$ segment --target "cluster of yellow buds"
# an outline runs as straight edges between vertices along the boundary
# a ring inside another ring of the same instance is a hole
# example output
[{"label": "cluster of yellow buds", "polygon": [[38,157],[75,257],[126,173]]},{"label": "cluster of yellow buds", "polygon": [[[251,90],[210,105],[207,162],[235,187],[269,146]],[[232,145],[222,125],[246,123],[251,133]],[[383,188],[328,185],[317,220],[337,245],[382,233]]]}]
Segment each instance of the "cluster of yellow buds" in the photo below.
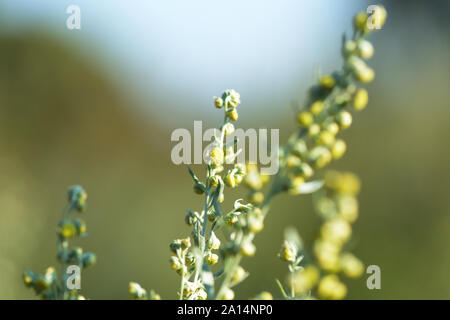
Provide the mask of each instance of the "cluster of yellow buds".
[{"label": "cluster of yellow buds", "polygon": [[227,171],[227,172],[224,177],[224,181],[226,185],[232,188],[234,188],[242,182],[247,173],[245,164],[240,163],[236,163],[238,164],[235,164],[233,169]]},{"label": "cluster of yellow buds", "polygon": [[211,232],[210,238],[209,238],[207,246],[208,250],[207,249],[205,261],[210,265],[215,265],[219,260],[219,255],[213,252],[213,250],[217,250],[220,248],[221,242],[215,234],[214,232]]},{"label": "cluster of yellow buds", "polygon": [[161,300],[161,298],[159,294],[157,294],[153,289],[149,292],[139,285],[138,283],[134,282],[130,282],[129,285],[129,291],[130,297],[134,300]]},{"label": "cluster of yellow buds", "polygon": [[247,163],[247,174],[244,180],[245,185],[250,190],[248,198],[251,203],[255,205],[259,205],[263,203],[264,199],[264,194],[262,191],[262,189],[266,183],[270,180],[270,175],[261,174],[257,165],[253,163]]},{"label": "cluster of yellow buds", "polygon": [[317,211],[325,220],[321,228],[319,237],[316,241],[314,247],[314,252],[317,262],[321,269],[328,273],[334,273],[333,277],[328,276],[323,278],[319,284],[318,293],[322,298],[328,298],[339,299],[344,297],[346,292],[345,285],[340,282],[337,273],[341,273],[347,277],[356,278],[360,276],[364,271],[363,263],[351,253],[342,251],[344,246],[349,240],[352,232],[351,224],[358,218],[358,203],[356,197],[360,189],[360,181],[354,174],[346,172],[342,173],[334,171],[330,171],[325,174],[325,189],[322,195],[316,201],[315,206]]},{"label": "cluster of yellow buds", "polygon": [[[83,188],[77,185],[70,188],[67,193],[68,199],[68,204],[63,218],[59,223],[57,228],[58,248],[57,258],[62,266],[75,265],[83,269],[93,266],[96,262],[96,255],[91,252],[83,252],[83,248],[77,247],[70,249],[68,240],[77,236],[86,236],[87,229],[86,224],[82,219],[73,217],[73,212],[85,212],[86,206],[87,194]],[[37,274],[29,270],[25,270],[23,277],[26,286],[34,289],[35,293],[43,299],[66,299],[70,300],[79,299],[84,299],[84,297],[78,294],[76,289],[68,289],[66,285],[66,270],[63,270],[63,274],[59,277],[54,267],[49,267],[43,275]]]},{"label": "cluster of yellow buds", "polygon": [[[351,104],[354,110],[360,111],[364,109],[368,102],[368,91],[363,88],[357,88],[356,82],[367,83],[373,80],[375,73],[364,61],[373,56],[374,50],[372,44],[366,39],[366,35],[369,31],[366,27],[368,17],[365,12],[357,14],[354,21],[355,35],[354,40],[344,41],[342,51],[345,62],[343,70],[320,77],[317,84],[311,88],[306,106],[298,112],[297,119],[300,129],[298,135],[290,144],[288,148],[281,153],[282,161],[289,170],[290,191],[296,194],[309,177],[313,175],[315,169],[323,168],[333,160],[337,160],[345,154],[347,147],[345,141],[337,137],[340,131],[349,128],[353,121],[352,115],[347,109]],[[381,27],[384,23],[387,14],[383,7],[377,6],[372,18],[376,19],[377,27]]]},{"label": "cluster of yellow buds", "polygon": [[191,242],[189,237],[182,239],[177,239],[171,242],[169,247],[171,251],[174,255],[170,257],[169,261],[171,268],[179,274],[182,275],[187,273],[187,265],[192,264],[188,251],[191,246]]},{"label": "cluster of yellow buds", "polygon": [[199,281],[186,281],[186,282],[183,289],[183,297],[188,300],[206,300],[208,296],[206,291],[203,286]]}]

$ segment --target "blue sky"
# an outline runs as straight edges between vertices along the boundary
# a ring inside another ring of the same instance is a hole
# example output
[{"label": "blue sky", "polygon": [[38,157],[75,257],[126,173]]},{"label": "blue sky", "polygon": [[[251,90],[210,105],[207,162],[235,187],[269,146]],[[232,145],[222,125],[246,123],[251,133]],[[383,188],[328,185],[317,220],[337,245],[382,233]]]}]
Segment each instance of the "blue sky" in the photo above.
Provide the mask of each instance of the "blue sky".
[{"label": "blue sky", "polygon": [[[213,96],[228,88],[234,88],[241,92],[244,101],[251,101],[250,108],[256,108],[262,101],[288,107],[291,100],[299,98],[304,90],[298,90],[299,83],[306,85],[311,81],[315,67],[320,66],[325,73],[340,66],[339,48],[341,32],[350,30],[350,20],[355,11],[364,9],[364,4],[355,0],[346,2],[284,0],[274,1],[252,0],[242,1],[184,0],[150,1],[89,0],[67,1],[45,0],[36,1],[18,0],[6,0],[1,3],[0,12],[9,32],[16,32],[28,29],[42,28],[60,36],[62,40],[81,49],[87,56],[95,57],[95,62],[112,75],[120,88],[139,92],[143,97],[151,96],[154,101],[160,101],[167,113],[149,108],[148,113],[163,118],[171,117],[170,111],[179,111],[180,101],[189,100],[193,108],[204,108]],[[71,3],[80,6],[82,30],[78,31],[68,31],[64,23],[67,18],[66,9]]]}]

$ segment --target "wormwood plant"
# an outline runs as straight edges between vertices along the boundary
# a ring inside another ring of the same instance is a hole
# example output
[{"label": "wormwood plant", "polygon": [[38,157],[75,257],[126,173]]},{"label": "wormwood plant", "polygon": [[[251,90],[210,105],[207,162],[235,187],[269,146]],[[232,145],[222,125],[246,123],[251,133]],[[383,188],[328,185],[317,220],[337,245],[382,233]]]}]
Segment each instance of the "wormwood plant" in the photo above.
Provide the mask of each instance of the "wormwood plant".
[{"label": "wormwood plant", "polygon": [[[85,211],[86,207],[87,194],[81,186],[72,186],[68,192],[68,203],[63,212],[63,217],[60,221],[57,228],[57,259],[61,266],[60,276],[53,266],[47,268],[44,274],[37,274],[29,270],[25,271],[23,277],[26,286],[34,289],[35,293],[43,299],[56,300],[85,300],[83,296],[79,295],[76,286],[71,290],[67,283],[69,278],[68,272],[75,272],[70,266],[76,266],[81,270],[92,266],[96,261],[96,255],[90,252],[83,252],[83,248],[77,247],[69,248],[69,239],[87,236],[87,231],[85,222],[81,219],[73,216],[76,213],[81,213]],[[78,277],[74,282],[80,281]]]},{"label": "wormwood plant", "polygon": [[[338,137],[340,131],[349,128],[352,123],[351,107],[357,111],[364,109],[368,102],[368,92],[357,85],[371,82],[376,74],[364,61],[372,57],[374,50],[367,38],[370,33],[369,23],[377,29],[383,26],[387,15],[384,7],[378,6],[369,18],[365,12],[358,13],[353,20],[354,30],[352,38],[348,41],[344,35],[342,45],[343,66],[340,70],[319,77],[317,83],[310,88],[305,105],[297,111],[297,120],[299,127],[279,150],[279,172],[273,177],[260,174],[257,164],[233,163],[240,150],[235,150],[236,142],[230,145],[226,143],[225,137],[233,134],[241,101],[239,93],[233,90],[226,90],[221,97],[214,97],[215,108],[224,109],[224,120],[219,134],[215,136],[204,179],[200,179],[189,167],[189,173],[193,181],[194,192],[203,196],[203,204],[199,211],[188,209],[185,221],[192,229],[190,237],[174,240],[170,245],[171,252],[170,266],[180,277],[179,299],[233,299],[235,295],[233,289],[250,274],[240,265],[243,258],[253,256],[256,251],[253,241],[256,234],[263,230],[265,218],[269,212],[271,200],[280,193],[289,193],[293,195],[312,193],[316,210],[323,219],[318,238],[314,242],[312,255],[308,254],[297,232],[291,228],[287,230],[279,255],[288,265],[287,289],[277,280],[282,296],[286,299],[305,299],[317,296],[324,299],[343,299],[348,291],[339,276],[359,277],[364,269],[362,262],[344,248],[352,233],[351,224],[358,218],[358,204],[356,198],[360,185],[358,178],[351,173],[331,171],[325,173],[324,178],[314,180],[329,163],[342,157],[346,150],[346,142]],[[242,184],[248,188],[248,203],[240,199],[235,200],[231,210],[224,210],[225,188],[235,188]],[[160,298],[153,292],[149,293],[136,283],[130,283],[130,295],[137,299]],[[256,299],[271,299],[272,295],[268,292],[261,292]]]}]

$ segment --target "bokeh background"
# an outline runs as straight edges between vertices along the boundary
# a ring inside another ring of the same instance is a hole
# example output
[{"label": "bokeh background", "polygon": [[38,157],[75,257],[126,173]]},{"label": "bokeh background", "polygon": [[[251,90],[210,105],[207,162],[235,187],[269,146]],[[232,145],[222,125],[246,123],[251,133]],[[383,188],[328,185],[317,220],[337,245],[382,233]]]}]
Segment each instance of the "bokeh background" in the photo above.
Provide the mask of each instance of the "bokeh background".
[{"label": "bokeh background", "polygon": [[[186,208],[199,209],[201,199],[192,193],[191,182],[185,167],[172,164],[170,134],[176,128],[193,129],[193,120],[204,120],[207,128],[220,124],[222,114],[213,108],[211,97],[228,88],[236,88],[242,95],[239,124],[244,128],[279,128],[282,140],[295,128],[292,101],[303,101],[316,69],[329,72],[340,67],[340,40],[343,32],[350,33],[352,15],[374,3],[362,1],[208,1],[204,0],[138,1],[84,0],[52,1],[1,0],[0,5],[0,299],[32,299],[34,294],[23,286],[21,276],[25,268],[39,271],[56,264],[55,227],[60,218],[68,186],[81,183],[89,193],[89,208],[84,217],[88,224],[89,236],[75,243],[97,253],[98,265],[83,272],[82,293],[92,299],[128,299],[128,281],[137,281],[147,288],[154,288],[165,298],[175,299],[179,278],[168,266],[170,240],[189,234],[189,229],[183,222]],[[377,52],[370,62],[376,71],[376,80],[369,86],[370,106],[358,115],[352,128],[344,134],[350,150],[334,167],[355,172],[362,178],[361,215],[355,226],[354,252],[367,264],[380,265],[382,273],[382,289],[370,291],[365,286],[366,277],[349,282],[349,299],[450,298],[450,152],[449,99],[450,54],[449,1],[381,1],[389,13],[386,26],[372,37]],[[284,278],[286,267],[276,257],[286,225],[297,226],[307,244],[312,241],[320,223],[311,206],[311,198],[280,196],[275,202],[264,231],[255,239],[258,251],[255,257],[243,262],[252,275],[237,291],[237,298],[247,298],[263,290],[277,293],[274,278]],[[66,9],[72,3],[81,7],[81,30],[68,31]]]}]

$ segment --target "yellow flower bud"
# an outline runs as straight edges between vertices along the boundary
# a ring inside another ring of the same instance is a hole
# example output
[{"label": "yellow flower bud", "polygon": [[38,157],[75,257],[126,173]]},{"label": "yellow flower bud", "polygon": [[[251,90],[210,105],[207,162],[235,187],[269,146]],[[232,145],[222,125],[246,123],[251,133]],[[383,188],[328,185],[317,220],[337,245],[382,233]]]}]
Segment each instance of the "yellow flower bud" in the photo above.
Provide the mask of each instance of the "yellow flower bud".
[{"label": "yellow flower bud", "polygon": [[214,97],[214,103],[216,108],[222,108],[223,104],[223,99],[218,97]]},{"label": "yellow flower bud", "polygon": [[320,282],[318,286],[318,293],[321,298],[326,299],[339,300],[344,298],[347,293],[347,288],[339,279],[336,275],[328,275],[323,277]]},{"label": "yellow flower bud", "polygon": [[324,87],[330,89],[334,87],[335,85],[335,81],[333,77],[329,75],[325,75],[320,78],[320,84]]},{"label": "yellow flower bud", "polygon": [[254,233],[258,233],[262,231],[264,227],[264,222],[263,217],[256,217],[250,216],[249,219],[249,227],[250,231]]},{"label": "yellow flower bud", "polygon": [[216,187],[218,185],[219,181],[219,177],[215,175],[213,176],[211,176],[210,181],[210,183],[212,187]]},{"label": "yellow flower bud", "polygon": [[353,21],[355,29],[361,31],[361,32],[365,32],[367,29],[367,19],[368,17],[366,13],[361,11],[362,12],[357,13],[355,16]]},{"label": "yellow flower bud", "polygon": [[236,121],[238,118],[238,113],[236,109],[233,109],[228,112],[228,116],[231,120]]},{"label": "yellow flower bud", "polygon": [[341,158],[344,154],[346,150],[346,144],[343,140],[339,139],[337,140],[336,140],[331,149],[331,152],[333,159],[337,159]]},{"label": "yellow flower bud", "polygon": [[363,89],[358,89],[355,94],[353,101],[353,105],[355,109],[359,111],[364,109],[366,106],[368,102],[368,94],[367,90]]},{"label": "yellow flower bud", "polygon": [[340,259],[341,269],[343,273],[347,276],[351,278],[357,278],[361,276],[363,274],[364,270],[364,266],[362,262],[352,254],[350,253],[345,253],[341,255]]},{"label": "yellow flower bud", "polygon": [[223,300],[233,300],[235,296],[234,291],[228,288],[226,288],[223,295]]},{"label": "yellow flower bud", "polygon": [[358,44],[358,52],[360,56],[364,59],[369,59],[373,56],[374,52],[374,50],[373,46],[369,41],[365,40],[361,40]]},{"label": "yellow flower bud", "polygon": [[253,298],[253,300],[273,300],[273,297],[271,293],[266,291],[264,291],[262,292]]},{"label": "yellow flower bud", "polygon": [[252,193],[250,197],[250,202],[254,203],[255,204],[261,204],[264,200],[264,194],[261,192],[254,192],[256,193]]},{"label": "yellow flower bud", "polygon": [[333,145],[335,141],[335,136],[331,133],[327,131],[322,131],[319,135],[317,141],[318,144],[329,146]]},{"label": "yellow flower bud", "polygon": [[147,293],[145,289],[141,287],[138,283],[132,282],[130,282],[129,285],[129,293],[131,297],[132,298],[138,300],[146,300],[147,298]]},{"label": "yellow flower bud", "polygon": [[326,126],[326,130],[333,134],[334,135],[336,135],[339,131],[339,127],[337,123],[333,122],[331,123]]},{"label": "yellow flower bud", "polygon": [[313,137],[319,134],[320,132],[320,126],[317,124],[312,124],[308,129],[308,135],[311,137]]},{"label": "yellow flower bud", "polygon": [[[309,265],[299,271],[298,271],[293,275],[294,279],[293,278],[294,291],[297,295],[304,294],[311,290],[315,286],[319,279],[320,275],[318,268],[312,265]],[[293,283],[290,280],[289,284]]]},{"label": "yellow flower bud", "polygon": [[223,149],[219,147],[216,147],[211,151],[211,155],[210,156],[213,163],[214,164],[217,166],[219,166],[223,164],[224,160],[224,154]]},{"label": "yellow flower bud", "polygon": [[341,244],[347,242],[351,235],[352,230],[350,224],[345,220],[341,218],[337,217],[331,219],[324,224],[321,228],[321,235],[324,239]]},{"label": "yellow flower bud", "polygon": [[292,168],[297,167],[300,165],[301,161],[298,157],[293,155],[289,155],[286,159],[286,165],[288,168]]},{"label": "yellow flower bud", "polygon": [[223,126],[222,130],[223,130],[225,135],[230,135],[234,133],[235,129],[234,125],[231,123],[227,123]]},{"label": "yellow flower bud", "polygon": [[225,184],[228,186],[232,188],[235,188],[237,184],[236,185],[235,174],[230,171],[225,175],[224,180]]},{"label": "yellow flower bud", "polygon": [[323,110],[324,106],[324,105],[322,101],[315,101],[310,107],[310,112],[314,115],[318,115]]},{"label": "yellow flower bud", "polygon": [[381,29],[383,26],[385,22],[387,17],[387,13],[386,9],[382,6],[377,5],[372,15],[372,19],[371,21],[373,25],[373,28],[377,29]]},{"label": "yellow flower bud", "polygon": [[171,256],[169,261],[170,263],[171,268],[175,271],[179,271],[182,267],[182,265],[178,258],[174,256]]},{"label": "yellow flower bud", "polygon": [[[314,173],[314,171],[309,164],[305,163],[302,163],[299,167],[301,176],[302,176],[304,180],[310,178]],[[300,179],[299,182],[301,182]]]},{"label": "yellow flower bud", "polygon": [[235,271],[231,279],[232,283],[238,283],[242,281],[246,276],[246,272],[245,269],[240,266],[238,266]]},{"label": "yellow flower bud", "polygon": [[352,122],[352,116],[349,112],[345,111],[341,111],[336,115],[336,119],[339,125],[342,129],[345,129],[351,126]]},{"label": "yellow flower bud", "polygon": [[210,265],[214,265],[218,262],[219,258],[219,256],[218,255],[211,252],[209,252],[206,258],[206,262]]},{"label": "yellow flower bud", "polygon": [[279,255],[280,259],[287,262],[293,262],[296,260],[297,256],[297,249],[295,245],[290,242],[286,240],[285,240],[282,245],[281,248]]},{"label": "yellow flower bud", "polygon": [[352,196],[340,196],[337,201],[340,216],[345,220],[351,223],[353,223],[358,217],[358,201]]},{"label": "yellow flower bud", "polygon": [[218,250],[220,247],[221,242],[220,241],[217,237],[214,232],[212,232],[208,244],[208,248],[214,250]]},{"label": "yellow flower bud", "polygon": [[301,112],[297,115],[297,120],[301,127],[308,127],[313,123],[314,119],[312,113],[305,111]]},{"label": "yellow flower bud", "polygon": [[247,242],[243,244],[241,248],[241,253],[245,256],[246,256],[250,257],[254,255],[256,251],[256,248],[253,243],[249,242]]},{"label": "yellow flower bud", "polygon": [[367,68],[362,69],[357,72],[356,76],[358,80],[364,83],[368,83],[374,80],[375,74],[374,70],[369,67],[365,67]]}]

